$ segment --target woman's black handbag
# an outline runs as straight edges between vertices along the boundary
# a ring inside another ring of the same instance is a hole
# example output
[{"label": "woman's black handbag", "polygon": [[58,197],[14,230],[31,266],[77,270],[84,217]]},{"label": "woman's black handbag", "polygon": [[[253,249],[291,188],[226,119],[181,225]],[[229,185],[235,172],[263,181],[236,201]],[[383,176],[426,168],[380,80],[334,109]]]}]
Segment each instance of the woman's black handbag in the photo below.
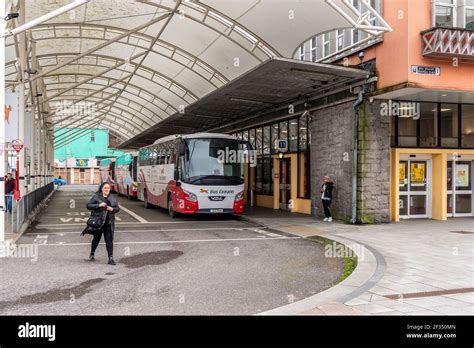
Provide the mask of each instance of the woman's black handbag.
[{"label": "woman's black handbag", "polygon": [[98,230],[102,228],[104,226],[106,218],[106,214],[102,214],[101,216],[95,215],[91,215],[87,221],[87,226],[94,230]]},{"label": "woman's black handbag", "polygon": [[104,212],[105,214],[100,215],[102,216],[95,215],[91,215],[87,221],[87,225],[85,229],[81,232],[81,236],[88,234],[94,235],[99,232],[99,234],[101,229],[104,225],[106,220],[106,216],[107,212],[105,210]]}]

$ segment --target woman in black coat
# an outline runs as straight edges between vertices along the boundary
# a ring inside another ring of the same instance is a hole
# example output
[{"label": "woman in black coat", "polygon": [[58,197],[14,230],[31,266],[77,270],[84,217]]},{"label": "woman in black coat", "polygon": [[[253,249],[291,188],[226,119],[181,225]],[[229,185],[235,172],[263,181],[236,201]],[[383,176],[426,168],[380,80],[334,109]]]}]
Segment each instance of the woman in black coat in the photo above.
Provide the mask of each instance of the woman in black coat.
[{"label": "woman in black coat", "polygon": [[109,183],[102,183],[98,190],[89,201],[87,204],[87,209],[92,211],[92,215],[103,217],[105,214],[105,222],[102,228],[95,233],[91,246],[91,251],[89,259],[91,261],[95,261],[95,251],[100,241],[103,233],[105,241],[108,257],[108,264],[112,265],[116,264],[113,258],[113,242],[115,222],[115,215],[120,209],[116,200],[110,193],[111,187]]},{"label": "woman in black coat", "polygon": [[331,204],[332,200],[332,194],[334,186],[333,182],[329,176],[324,176],[324,182],[322,185],[320,190],[321,194],[322,203],[324,210],[325,217],[323,221],[332,222],[332,217],[330,209]]}]

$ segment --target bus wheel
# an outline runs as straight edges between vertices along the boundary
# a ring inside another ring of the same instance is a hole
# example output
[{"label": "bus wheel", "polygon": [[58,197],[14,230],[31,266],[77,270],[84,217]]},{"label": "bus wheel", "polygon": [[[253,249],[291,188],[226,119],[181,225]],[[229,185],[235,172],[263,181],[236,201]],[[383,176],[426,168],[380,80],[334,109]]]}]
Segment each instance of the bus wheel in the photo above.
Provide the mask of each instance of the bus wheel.
[{"label": "bus wheel", "polygon": [[144,194],[144,206],[146,209],[150,208],[150,204],[148,202],[147,196],[147,192],[145,189]]},{"label": "bus wheel", "polygon": [[168,199],[168,209],[169,215],[171,218],[175,218],[177,214],[174,210],[173,205],[172,198],[172,194],[169,194]]}]

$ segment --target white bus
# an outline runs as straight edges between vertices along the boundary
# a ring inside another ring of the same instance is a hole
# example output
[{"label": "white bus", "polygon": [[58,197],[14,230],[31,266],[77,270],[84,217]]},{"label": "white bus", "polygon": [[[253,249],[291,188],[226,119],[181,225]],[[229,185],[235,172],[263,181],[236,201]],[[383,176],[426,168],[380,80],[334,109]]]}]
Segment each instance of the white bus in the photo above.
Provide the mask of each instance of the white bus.
[{"label": "white bus", "polygon": [[241,214],[244,210],[244,168],[245,162],[252,161],[252,153],[249,143],[226,134],[208,133],[198,133],[187,135],[172,135],[157,140],[154,144],[139,149],[138,158],[138,199],[143,201],[146,208],[151,204],[168,209],[169,215],[174,218],[177,213],[185,214],[208,213],[234,213]]},{"label": "white bus", "polygon": [[128,197],[128,199],[132,199],[137,197],[137,187],[138,189],[137,180],[137,151],[132,153],[128,153],[118,157],[115,162],[115,188],[119,196],[120,195],[124,195]]},{"label": "white bus", "polygon": [[100,182],[101,184],[105,182],[109,183],[111,187],[111,191],[114,192],[115,190],[115,158],[108,158],[104,159],[101,159],[100,162],[99,166],[100,178]]}]

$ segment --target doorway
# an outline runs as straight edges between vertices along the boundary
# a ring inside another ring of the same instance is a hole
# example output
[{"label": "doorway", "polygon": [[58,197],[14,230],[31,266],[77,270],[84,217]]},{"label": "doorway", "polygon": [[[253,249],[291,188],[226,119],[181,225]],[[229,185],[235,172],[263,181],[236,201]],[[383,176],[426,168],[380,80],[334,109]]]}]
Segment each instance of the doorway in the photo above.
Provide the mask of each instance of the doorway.
[{"label": "doorway", "polygon": [[431,161],[428,159],[416,159],[409,158],[405,159],[401,159],[399,165],[399,214],[401,219],[418,218],[431,218]]},{"label": "doorway", "polygon": [[474,179],[473,168],[474,170],[474,160],[470,159],[462,160],[448,161],[447,166],[447,211],[448,217],[474,216],[474,201],[472,195],[473,191],[472,187]]},{"label": "doorway", "polygon": [[79,184],[85,184],[85,177],[86,175],[85,170],[84,168],[80,168],[79,171]]},{"label": "doorway", "polygon": [[287,210],[287,211],[291,210],[290,206],[291,196],[291,159],[288,158],[279,160],[279,176],[280,180],[279,189],[279,208],[282,210]]}]

